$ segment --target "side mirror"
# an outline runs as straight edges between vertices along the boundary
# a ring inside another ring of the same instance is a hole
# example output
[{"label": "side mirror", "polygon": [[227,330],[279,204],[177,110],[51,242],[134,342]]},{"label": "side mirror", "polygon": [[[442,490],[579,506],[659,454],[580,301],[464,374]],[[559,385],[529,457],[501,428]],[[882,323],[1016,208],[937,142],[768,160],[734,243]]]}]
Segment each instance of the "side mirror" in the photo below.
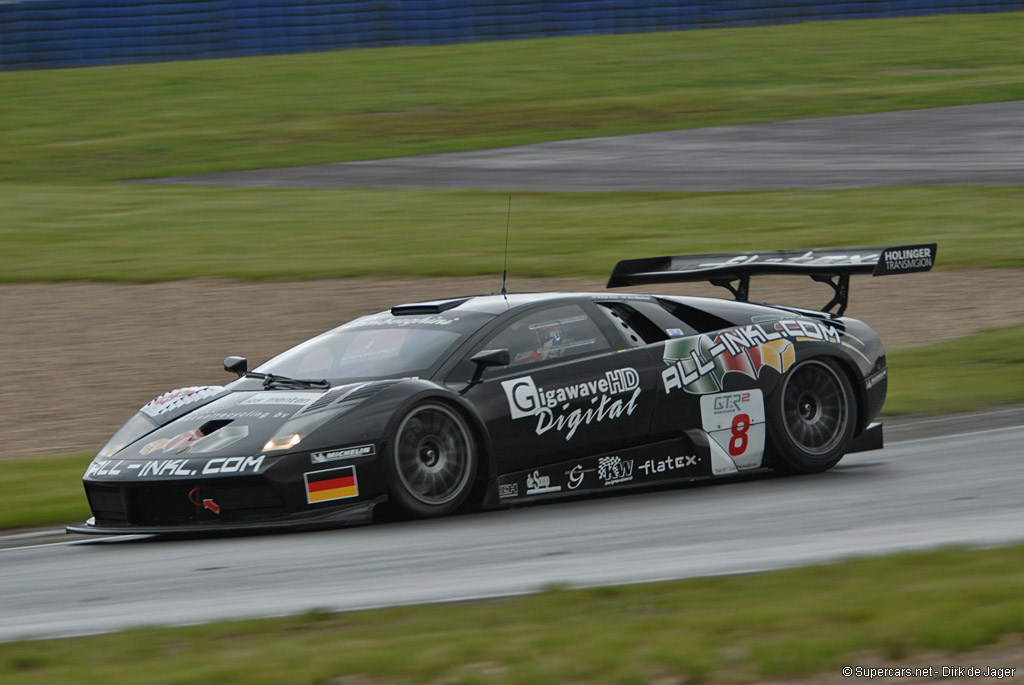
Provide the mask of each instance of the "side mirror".
[{"label": "side mirror", "polygon": [[479,382],[485,369],[491,367],[495,367],[508,366],[511,362],[510,350],[506,349],[493,349],[480,351],[469,359],[476,365],[473,377],[470,381],[470,386]]},{"label": "side mirror", "polygon": [[223,364],[226,371],[236,373],[240,379],[242,377],[247,373],[247,360],[245,357],[235,356],[230,356],[225,359]]}]

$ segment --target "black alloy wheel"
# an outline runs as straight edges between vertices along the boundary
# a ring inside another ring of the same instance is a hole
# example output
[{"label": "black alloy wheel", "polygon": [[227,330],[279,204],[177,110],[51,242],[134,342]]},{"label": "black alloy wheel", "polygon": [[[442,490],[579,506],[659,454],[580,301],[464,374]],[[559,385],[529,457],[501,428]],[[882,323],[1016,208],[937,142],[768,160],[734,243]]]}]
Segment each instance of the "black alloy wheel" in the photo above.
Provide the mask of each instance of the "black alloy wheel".
[{"label": "black alloy wheel", "polygon": [[455,410],[442,403],[429,402],[413,407],[402,419],[395,433],[391,458],[389,465],[392,498],[406,511],[417,516],[439,516],[455,511],[470,492],[475,478],[477,463],[475,444],[465,419]]}]

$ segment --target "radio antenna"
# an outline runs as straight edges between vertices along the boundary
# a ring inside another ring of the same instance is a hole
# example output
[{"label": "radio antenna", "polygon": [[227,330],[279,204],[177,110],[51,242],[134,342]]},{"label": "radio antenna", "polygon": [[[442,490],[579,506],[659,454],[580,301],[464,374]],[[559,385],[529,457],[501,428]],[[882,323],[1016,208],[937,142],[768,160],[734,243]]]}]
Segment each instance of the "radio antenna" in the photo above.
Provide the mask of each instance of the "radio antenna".
[{"label": "radio antenna", "polygon": [[508,207],[506,223],[506,232],[505,241],[504,258],[502,282],[501,293],[505,298],[507,303],[507,292],[506,288],[507,272],[508,248],[511,202],[512,198],[511,194],[508,199]]}]

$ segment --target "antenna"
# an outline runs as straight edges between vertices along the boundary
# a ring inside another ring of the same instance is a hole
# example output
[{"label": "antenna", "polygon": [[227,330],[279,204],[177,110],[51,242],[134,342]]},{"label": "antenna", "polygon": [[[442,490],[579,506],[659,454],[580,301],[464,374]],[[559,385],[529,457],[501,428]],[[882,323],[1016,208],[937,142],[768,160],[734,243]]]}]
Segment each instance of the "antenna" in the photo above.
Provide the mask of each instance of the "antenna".
[{"label": "antenna", "polygon": [[507,303],[507,292],[506,288],[507,272],[508,248],[510,217],[512,195],[510,195],[508,199],[508,207],[506,223],[506,230],[505,243],[504,258],[502,282],[501,293],[505,298]]}]

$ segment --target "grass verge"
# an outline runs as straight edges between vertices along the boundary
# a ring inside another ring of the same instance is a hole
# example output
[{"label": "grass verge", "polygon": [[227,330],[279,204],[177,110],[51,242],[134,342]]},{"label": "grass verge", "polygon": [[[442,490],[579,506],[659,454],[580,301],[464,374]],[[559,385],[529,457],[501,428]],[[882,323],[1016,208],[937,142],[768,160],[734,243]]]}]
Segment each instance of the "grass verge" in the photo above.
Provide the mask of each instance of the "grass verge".
[{"label": "grass verge", "polygon": [[991,330],[964,338],[930,345],[893,351],[887,355],[890,370],[888,395],[885,407],[886,414],[937,414],[970,410],[1003,403],[1024,401],[1024,353],[1019,342],[1024,336],[1024,325]]},{"label": "grass verge", "polygon": [[91,515],[82,484],[81,478],[90,461],[89,456],[62,456],[58,457],[33,457],[0,461],[0,500],[5,504],[0,510],[0,530],[84,521],[87,517]]},{"label": "grass verge", "polygon": [[[147,281],[207,277],[298,279],[366,275],[415,277],[500,274],[508,194],[481,191],[273,190],[106,185],[59,187],[0,183],[0,242],[0,281],[108,280]],[[515,276],[606,276],[616,260],[627,257],[742,250],[908,243],[939,241],[939,268],[1024,266],[1024,233],[1020,229],[1021,187],[958,187],[719,193],[522,193],[513,197],[509,265],[513,289]]]},{"label": "grass verge", "polygon": [[[888,355],[890,369],[889,392],[885,409],[885,414],[934,414],[975,409],[1002,403],[1024,401],[1024,354],[1017,343],[1024,335],[1024,325],[1011,328],[998,329],[960,339],[922,347],[894,351]],[[0,529],[5,529],[82,521],[90,515],[79,478],[90,460],[88,456],[40,457],[0,461],[0,500],[6,504],[0,512]]]},{"label": "grass verge", "polygon": [[1000,101],[1024,98],[1024,12],[808,23],[778,26],[351,50],[308,54],[38,71],[0,73],[0,181],[83,182],[331,162],[481,148],[569,138]]},{"label": "grass verge", "polygon": [[0,678],[6,683],[323,683],[485,683],[506,684],[567,683],[738,682],[822,673],[838,675],[841,667],[879,657],[899,661],[920,650],[956,653],[993,642],[1003,635],[1024,632],[1024,546],[980,551],[957,548],[868,559],[768,573],[586,590],[554,590],[522,598],[341,614],[319,612],[283,619],[225,622],[186,628],[132,630],[112,635],[0,645]]}]

